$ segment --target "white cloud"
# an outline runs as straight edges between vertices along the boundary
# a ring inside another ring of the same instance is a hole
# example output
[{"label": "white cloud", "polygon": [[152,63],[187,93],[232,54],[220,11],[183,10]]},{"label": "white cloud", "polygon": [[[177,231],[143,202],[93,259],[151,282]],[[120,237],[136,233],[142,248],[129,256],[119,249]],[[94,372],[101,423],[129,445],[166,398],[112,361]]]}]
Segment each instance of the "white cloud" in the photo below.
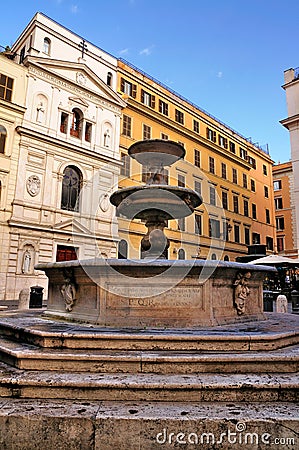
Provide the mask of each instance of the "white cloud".
[{"label": "white cloud", "polygon": [[78,12],[78,6],[76,5],[72,5],[71,7],[71,11],[74,15],[75,14]]},{"label": "white cloud", "polygon": [[127,48],[121,50],[117,53],[121,56],[126,55],[129,53],[129,49]]},{"label": "white cloud", "polygon": [[145,48],[140,51],[139,54],[142,55],[149,56],[152,52],[153,46],[152,46]]},{"label": "white cloud", "polygon": [[217,78],[222,78],[223,76],[223,72],[221,71],[220,70],[217,74]]}]

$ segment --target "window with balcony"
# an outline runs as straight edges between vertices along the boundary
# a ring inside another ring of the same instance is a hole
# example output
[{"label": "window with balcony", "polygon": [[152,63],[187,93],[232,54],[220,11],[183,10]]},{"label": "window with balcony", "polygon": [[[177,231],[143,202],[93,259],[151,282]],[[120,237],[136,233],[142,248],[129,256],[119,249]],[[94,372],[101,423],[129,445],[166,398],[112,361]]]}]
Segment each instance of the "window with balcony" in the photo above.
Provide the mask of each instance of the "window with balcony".
[{"label": "window with balcony", "polygon": [[5,99],[3,100],[11,101],[13,88],[13,79],[3,74],[0,74],[0,98]]}]

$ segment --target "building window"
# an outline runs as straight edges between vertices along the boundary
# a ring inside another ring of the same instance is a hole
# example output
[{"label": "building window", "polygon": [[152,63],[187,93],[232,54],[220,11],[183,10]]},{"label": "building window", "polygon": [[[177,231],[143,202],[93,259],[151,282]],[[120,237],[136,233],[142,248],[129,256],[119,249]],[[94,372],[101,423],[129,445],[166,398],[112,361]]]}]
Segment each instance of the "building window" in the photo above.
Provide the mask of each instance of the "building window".
[{"label": "building window", "polygon": [[252,217],[253,219],[257,219],[257,211],[256,204],[252,204]]},{"label": "building window", "polygon": [[250,229],[247,227],[245,227],[244,230],[244,241],[246,245],[250,245]]},{"label": "building window", "polygon": [[275,180],[273,183],[273,187],[274,191],[280,190],[282,188],[282,184],[281,180]]},{"label": "building window", "polygon": [[80,138],[81,130],[82,114],[80,110],[76,108],[75,107],[72,111],[72,122],[70,130],[70,135],[77,138]]},{"label": "building window", "polygon": [[248,158],[246,158],[248,162],[252,167],[254,169],[256,169],[256,161],[253,157],[249,156],[246,157]]},{"label": "building window", "polygon": [[247,189],[248,187],[247,174],[243,173],[243,188]]},{"label": "building window", "polygon": [[235,224],[234,225],[234,242],[239,243],[240,241],[240,229],[239,225]]},{"label": "building window", "polygon": [[217,255],[214,253],[212,253],[211,258],[211,260],[217,260]]},{"label": "building window", "polygon": [[5,147],[7,135],[7,132],[4,126],[0,125],[0,154],[4,154],[5,152]]},{"label": "building window", "polygon": [[201,190],[202,192],[201,186],[201,182],[196,180],[194,182],[194,191],[200,195],[201,195]]},{"label": "building window", "polygon": [[248,217],[249,215],[249,203],[247,199],[244,199],[243,202],[243,208],[244,216]]},{"label": "building window", "polygon": [[214,187],[212,186],[209,187],[210,199],[210,205],[216,206],[216,191]]},{"label": "building window", "polygon": [[180,260],[184,260],[185,258],[185,250],[181,248],[180,250],[179,248],[178,255],[178,259]]},{"label": "building window", "polygon": [[19,64],[22,64],[25,58],[25,54],[26,50],[25,46],[21,49],[20,53]]},{"label": "building window", "polygon": [[236,153],[235,147],[235,143],[234,143],[230,141],[229,144],[229,148],[232,153]]},{"label": "building window", "polygon": [[143,124],[143,140],[147,140],[151,139],[151,127],[147,125]]},{"label": "building window", "polygon": [[199,121],[198,121],[194,119],[193,122],[193,131],[197,133],[201,132],[200,131],[200,125]]},{"label": "building window", "polygon": [[120,170],[120,174],[123,176],[128,177],[130,177],[130,158],[127,154],[123,153],[121,153],[121,161],[123,165],[122,166]]},{"label": "building window", "polygon": [[282,252],[284,249],[284,237],[277,237],[277,250],[278,252]]},{"label": "building window", "polygon": [[168,140],[169,138],[169,136],[167,134],[163,133],[161,133],[161,139],[164,140]]},{"label": "building window", "polygon": [[266,221],[267,224],[270,224],[271,220],[270,222],[270,211],[269,209],[265,209]]},{"label": "building window", "polygon": [[184,114],[183,112],[176,109],[175,110],[175,121],[181,124],[184,124]]},{"label": "building window", "polygon": [[209,169],[210,173],[216,174],[215,173],[215,161],[213,157],[209,157]]},{"label": "building window", "polygon": [[123,239],[119,241],[118,248],[118,259],[127,259],[128,255],[128,244],[126,240]]},{"label": "building window", "polygon": [[178,226],[178,230],[183,231],[185,231],[185,219],[184,217],[179,219],[178,220],[177,222]]},{"label": "building window", "polygon": [[277,217],[276,220],[276,227],[277,231],[283,231],[285,229],[284,218],[285,217]]},{"label": "building window", "polygon": [[234,184],[237,184],[238,183],[237,170],[234,168],[232,168],[232,180]]},{"label": "building window", "polygon": [[225,163],[221,163],[221,168],[222,178],[225,179],[227,178],[227,167]]},{"label": "building window", "polygon": [[13,79],[3,74],[0,74],[0,98],[5,99],[3,100],[11,101],[12,96],[13,84]]},{"label": "building window", "polygon": [[255,180],[251,179],[251,191],[254,192],[255,192],[256,188],[255,187]]},{"label": "building window", "polygon": [[222,147],[226,149],[228,148],[228,142],[227,138],[224,137],[220,135],[218,135],[218,144]]},{"label": "building window", "polygon": [[62,112],[61,114],[60,127],[60,132],[61,132],[65,134],[67,133],[68,121],[68,117],[70,116],[66,113]]},{"label": "building window", "polygon": [[48,55],[50,55],[50,48],[51,42],[49,38],[45,38],[44,40],[43,47],[43,52]]},{"label": "building window", "polygon": [[209,237],[220,238],[220,221],[216,219],[209,219]]},{"label": "building window", "polygon": [[180,174],[178,174],[178,186],[183,187],[185,187],[185,176]]},{"label": "building window", "polygon": [[194,164],[196,167],[200,167],[201,160],[200,155],[201,157],[200,152],[200,151],[196,149],[194,149]]},{"label": "building window", "polygon": [[264,194],[265,198],[269,198],[269,190],[267,186],[264,186]]},{"label": "building window", "polygon": [[252,233],[252,244],[260,244],[260,234],[256,233]]},{"label": "building window", "polygon": [[216,142],[216,131],[213,130],[209,128],[207,128],[207,139],[208,139],[213,142]]},{"label": "building window", "polygon": [[141,102],[145,105],[152,108],[155,108],[155,96],[147,92],[142,89],[141,92]]},{"label": "building window", "polygon": [[194,215],[195,223],[195,234],[202,235],[202,216],[198,214],[196,214]]},{"label": "building window", "polygon": [[240,157],[245,160],[247,159],[247,150],[243,149],[244,148],[239,147]]},{"label": "building window", "polygon": [[85,141],[90,142],[91,142],[92,126],[92,124],[88,122],[86,122],[85,127],[85,131],[84,135]]},{"label": "building window", "polygon": [[234,195],[233,198],[233,209],[234,213],[239,213],[239,199],[237,195]]},{"label": "building window", "polygon": [[266,236],[266,246],[268,250],[273,250],[274,248],[273,242],[273,238],[268,236]]},{"label": "building window", "polygon": [[222,205],[223,209],[228,210],[228,195],[226,191],[222,191]]},{"label": "building window", "polygon": [[263,166],[263,174],[267,176],[268,173],[267,168],[267,167],[264,163]]},{"label": "building window", "polygon": [[167,116],[168,116],[168,104],[165,102],[161,100],[159,100],[159,112]]},{"label": "building window", "polygon": [[227,221],[223,221],[223,238],[225,241],[229,241],[229,223]]},{"label": "building window", "polygon": [[283,209],[283,202],[282,197],[278,197],[274,198],[275,209],[277,210],[282,209]]},{"label": "building window", "polygon": [[134,84],[128,81],[123,78],[121,78],[121,92],[122,92],[134,98],[136,98],[137,88],[138,87]]},{"label": "building window", "polygon": [[64,171],[63,175],[62,186],[61,209],[72,211],[79,211],[79,198],[82,182],[82,175],[80,171],[76,167],[72,166],[67,166]]},{"label": "building window", "polygon": [[123,116],[123,123],[122,134],[125,136],[131,137],[131,132],[132,118],[128,116],[124,115]]},{"label": "building window", "polygon": [[107,75],[107,85],[111,87],[112,85],[113,76],[111,72],[108,72]]}]

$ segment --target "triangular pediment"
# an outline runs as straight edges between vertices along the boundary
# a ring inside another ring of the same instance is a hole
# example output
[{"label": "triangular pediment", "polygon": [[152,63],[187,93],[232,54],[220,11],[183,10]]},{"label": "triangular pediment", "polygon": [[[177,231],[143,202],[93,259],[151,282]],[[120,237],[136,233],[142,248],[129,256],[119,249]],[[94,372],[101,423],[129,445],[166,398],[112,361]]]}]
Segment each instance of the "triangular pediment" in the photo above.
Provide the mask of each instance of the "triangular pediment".
[{"label": "triangular pediment", "polygon": [[71,101],[74,103],[76,103],[86,107],[88,107],[88,103],[82,98],[73,96],[70,96],[69,99]]},{"label": "triangular pediment", "polygon": [[[47,73],[52,75],[51,81],[54,82],[53,77],[57,76],[57,80],[61,80],[61,89],[69,83],[76,87],[77,91],[82,91],[82,94],[87,93],[89,97],[93,95],[98,96],[106,101],[118,106],[123,109],[126,105],[125,101],[100,78],[84,63],[79,63],[29,56],[26,63],[29,67],[35,67],[46,72]],[[87,104],[80,94],[77,96],[73,96],[73,98],[79,99],[87,105]]]},{"label": "triangular pediment", "polygon": [[82,233],[86,235],[92,234],[91,233],[91,231],[75,219],[67,219],[67,220],[57,223],[54,225],[54,229],[67,232],[74,233]]}]

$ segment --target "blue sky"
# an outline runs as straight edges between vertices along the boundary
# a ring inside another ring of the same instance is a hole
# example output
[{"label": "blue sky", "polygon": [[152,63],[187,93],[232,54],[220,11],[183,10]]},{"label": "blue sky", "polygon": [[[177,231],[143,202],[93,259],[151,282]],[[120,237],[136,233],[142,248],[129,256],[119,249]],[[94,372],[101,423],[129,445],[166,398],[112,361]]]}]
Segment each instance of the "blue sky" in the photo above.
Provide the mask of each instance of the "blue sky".
[{"label": "blue sky", "polygon": [[0,46],[12,44],[38,10],[114,56],[123,58],[170,87],[243,135],[262,145],[268,144],[274,162],[290,160],[289,132],[278,122],[287,116],[285,92],[282,88],[284,70],[299,66],[298,42],[299,20],[299,0],[289,0],[285,2],[275,0],[214,0],[210,2],[199,0],[52,0],[17,0],[1,4]]}]

